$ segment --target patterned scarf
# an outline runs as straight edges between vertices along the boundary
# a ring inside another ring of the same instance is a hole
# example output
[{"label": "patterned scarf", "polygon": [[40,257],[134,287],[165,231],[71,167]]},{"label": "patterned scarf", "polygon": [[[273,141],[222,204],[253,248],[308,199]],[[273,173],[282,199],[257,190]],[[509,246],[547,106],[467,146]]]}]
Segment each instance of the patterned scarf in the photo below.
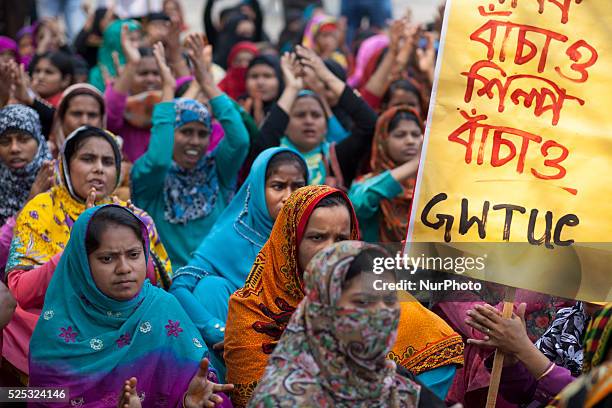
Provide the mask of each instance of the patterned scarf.
[{"label": "patterned scarf", "polygon": [[556,364],[569,369],[574,377],[578,377],[582,373],[583,359],[583,339],[589,318],[584,311],[583,302],[577,302],[574,306],[560,309],[557,313],[555,319],[547,330],[535,344],[538,349],[548,358]]},{"label": "patterned scarf", "polygon": [[[386,199],[381,200],[380,204],[382,215],[380,222],[379,234],[381,242],[400,242],[406,238],[408,223],[408,217],[411,205],[416,178],[414,177],[403,183],[403,193],[400,195],[390,200]],[[417,118],[419,127],[424,130],[423,124],[418,118],[418,114],[413,109],[406,106],[398,106],[388,110],[379,117],[372,147],[371,159],[370,164],[373,171],[363,178],[366,179],[375,176],[385,171],[393,169],[398,166],[390,157],[387,150],[387,141],[389,137],[389,126],[391,121],[398,113],[405,112],[412,114]]]},{"label": "patterned scarf", "polygon": [[[81,127],[69,135],[64,144],[58,162],[57,174],[58,184],[46,192],[38,195],[28,203],[17,219],[10,251],[6,268],[7,273],[14,269],[31,269],[47,262],[55,255],[63,251],[70,236],[71,229],[76,220],[86,209],[85,201],[77,196],[73,188],[68,168],[65,152],[69,144],[77,143],[84,131],[91,127]],[[167,289],[170,285],[172,272],[169,258],[156,230],[153,220],[146,212],[140,209],[136,209],[136,213],[147,226],[149,233],[149,238],[151,253],[157,276],[157,281],[159,285]],[[113,148],[118,166],[115,188],[120,183],[119,174],[121,156],[119,148],[113,134],[107,131],[99,130]],[[106,204],[111,202],[111,197],[106,197],[100,204]],[[125,206],[125,202],[120,203]]]},{"label": "patterned scarf", "polygon": [[547,407],[571,408],[596,407],[609,407],[612,400],[612,361],[605,361],[609,352],[612,335],[612,303],[607,303],[603,310],[599,311],[592,319],[586,332],[584,347],[584,357],[583,374],[570,384],[558,395],[551,401]]},{"label": "patterned scarf", "polygon": [[38,142],[38,150],[32,161],[20,169],[12,169],[0,160],[0,196],[2,200],[0,204],[0,225],[4,224],[7,219],[17,213],[25,204],[37,174],[45,160],[52,160],[45,140],[42,134],[40,122],[38,114],[32,109],[23,105],[9,105],[0,110],[0,138],[6,131],[13,130],[27,133]]},{"label": "patterned scarf", "polygon": [[[185,169],[180,167],[174,161],[165,178],[164,191],[165,209],[164,218],[169,222],[175,224],[184,224],[189,221],[205,217],[212,212],[215,207],[217,198],[219,194],[219,186],[215,163],[215,151],[204,155],[193,169]],[[175,130],[190,122],[198,122],[204,124],[207,129],[211,130],[211,118],[206,108],[200,103],[194,100],[178,98],[174,100],[176,113]]]},{"label": "patterned scarf", "polygon": [[[117,405],[118,393],[126,379],[136,375],[138,379],[138,392],[144,407],[178,406],[190,381],[198,370],[199,361],[208,355],[208,351],[196,328],[173,296],[145,281],[139,293],[128,301],[118,301],[108,297],[97,288],[92,276],[85,247],[85,238],[90,220],[101,207],[95,207],[84,212],[73,225],[71,236],[49,285],[41,315],[31,339],[30,372],[30,385],[63,387],[69,390],[71,406],[104,407]],[[148,233],[146,225],[140,221],[142,237],[148,247]],[[209,374],[209,378],[215,379],[214,369]]]},{"label": "patterned scarf", "polygon": [[306,406],[316,401],[319,407],[417,407],[420,387],[397,373],[395,363],[385,357],[395,342],[400,314],[398,309],[372,310],[337,306],[342,293],[342,287],[351,264],[362,251],[379,247],[356,241],[345,241],[333,245],[314,256],[304,274],[304,286],[305,296],[294,313],[279,343],[270,359],[264,375],[256,389],[249,406],[278,406],[283,405]]},{"label": "patterned scarf", "polygon": [[[297,251],[303,231],[309,218],[317,204],[325,197],[341,191],[328,186],[319,185],[300,188],[293,193],[284,205],[273,226],[270,237],[256,257],[244,287],[235,292],[230,298],[224,346],[224,357],[227,369],[227,381],[236,385],[231,397],[235,406],[242,407],[246,405],[259,379],[263,373],[269,356],[273,351],[291,316],[304,295],[297,261],[298,257]],[[358,226],[356,216],[351,205],[351,239],[359,239]]]},{"label": "patterned scarf", "polygon": [[605,360],[610,349],[612,338],[612,303],[607,303],[606,306],[593,317],[587,329],[584,344],[584,349],[583,372],[588,373],[594,367],[600,364]]}]

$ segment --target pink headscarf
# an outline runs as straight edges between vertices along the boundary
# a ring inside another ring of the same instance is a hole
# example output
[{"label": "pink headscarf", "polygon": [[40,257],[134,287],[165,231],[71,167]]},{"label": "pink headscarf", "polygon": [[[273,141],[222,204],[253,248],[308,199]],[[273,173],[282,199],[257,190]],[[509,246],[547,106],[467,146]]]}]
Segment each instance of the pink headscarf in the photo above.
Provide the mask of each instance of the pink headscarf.
[{"label": "pink headscarf", "polygon": [[380,50],[388,46],[389,42],[389,37],[385,34],[377,34],[365,40],[361,45],[357,54],[355,70],[354,71],[347,81],[350,86],[354,88],[359,88],[362,84],[362,82],[364,71],[370,59]]}]

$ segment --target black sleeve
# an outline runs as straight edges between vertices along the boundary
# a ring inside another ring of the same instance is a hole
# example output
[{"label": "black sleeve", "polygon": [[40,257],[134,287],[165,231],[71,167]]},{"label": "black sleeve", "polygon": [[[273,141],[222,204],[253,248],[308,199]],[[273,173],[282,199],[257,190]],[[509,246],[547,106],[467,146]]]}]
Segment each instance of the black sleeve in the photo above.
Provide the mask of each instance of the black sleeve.
[{"label": "black sleeve", "polygon": [[255,36],[256,42],[266,41],[263,25],[263,17],[260,4],[258,0],[252,0],[250,4],[251,4],[254,10],[256,16],[255,21],[255,25],[256,29]]},{"label": "black sleeve", "polygon": [[254,160],[262,151],[268,148],[279,146],[281,139],[284,135],[289,121],[289,116],[275,103],[270,109],[260,128],[260,133],[259,138],[253,141],[249,158]]},{"label": "black sleeve", "polygon": [[375,112],[352,88],[347,85],[344,90],[337,105],[348,113],[353,121],[353,127],[351,135],[336,145],[336,151],[337,157],[344,181],[345,185],[349,186],[354,178],[361,159],[370,151],[372,141],[376,126],[377,116]]},{"label": "black sleeve", "polygon": [[88,47],[86,42],[88,37],[91,31],[87,31],[83,28],[78,34],[73,43],[73,46],[75,50],[78,54],[83,55],[87,52]]},{"label": "black sleeve", "polygon": [[55,108],[48,104],[43,101],[39,100],[38,98],[34,98],[34,102],[31,107],[33,109],[37,112],[40,118],[41,125],[43,134],[48,141],[51,131],[55,112]]},{"label": "black sleeve", "polygon": [[214,47],[216,45],[217,37],[218,33],[213,23],[212,18],[212,10],[215,0],[208,0],[205,7],[204,11],[203,20],[205,31],[207,37],[208,43]]}]

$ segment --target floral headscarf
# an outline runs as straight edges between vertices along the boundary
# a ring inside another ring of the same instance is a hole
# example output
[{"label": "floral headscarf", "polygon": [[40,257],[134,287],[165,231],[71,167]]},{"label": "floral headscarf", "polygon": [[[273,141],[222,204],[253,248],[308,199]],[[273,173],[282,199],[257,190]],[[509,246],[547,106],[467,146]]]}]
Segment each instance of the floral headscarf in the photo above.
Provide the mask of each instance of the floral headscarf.
[{"label": "floral headscarf", "polygon": [[12,169],[0,160],[0,196],[3,200],[0,204],[0,225],[22,208],[26,202],[33,183],[40,168],[45,160],[52,160],[46,141],[42,135],[39,115],[32,109],[23,105],[10,105],[0,110],[0,138],[6,131],[13,130],[27,133],[38,142],[38,150],[32,161],[20,169]]},{"label": "floral headscarf", "polygon": [[368,249],[378,249],[377,246],[356,241],[345,241],[333,245],[314,256],[304,274],[304,286],[305,296],[293,316],[284,334],[270,359],[264,375],[255,392],[249,406],[277,406],[281,405],[304,406],[315,404],[321,407],[380,407],[384,406],[403,407],[417,407],[420,387],[396,373],[395,363],[385,357],[395,342],[399,321],[399,309],[371,310],[338,306],[344,281],[351,264],[359,254]]}]

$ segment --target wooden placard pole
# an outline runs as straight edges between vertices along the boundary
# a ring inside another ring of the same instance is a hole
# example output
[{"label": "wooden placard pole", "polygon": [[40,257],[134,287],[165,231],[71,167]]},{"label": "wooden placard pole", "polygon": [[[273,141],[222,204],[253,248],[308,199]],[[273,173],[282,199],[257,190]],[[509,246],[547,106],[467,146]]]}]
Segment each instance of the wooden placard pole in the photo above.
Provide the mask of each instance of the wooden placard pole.
[{"label": "wooden placard pole", "polygon": [[[496,349],[490,378],[490,383],[487,397],[486,408],[495,408],[500,382],[503,365],[504,353]],[[502,315],[505,318],[510,318],[512,315],[515,296],[516,288],[507,286],[505,294]]]}]

